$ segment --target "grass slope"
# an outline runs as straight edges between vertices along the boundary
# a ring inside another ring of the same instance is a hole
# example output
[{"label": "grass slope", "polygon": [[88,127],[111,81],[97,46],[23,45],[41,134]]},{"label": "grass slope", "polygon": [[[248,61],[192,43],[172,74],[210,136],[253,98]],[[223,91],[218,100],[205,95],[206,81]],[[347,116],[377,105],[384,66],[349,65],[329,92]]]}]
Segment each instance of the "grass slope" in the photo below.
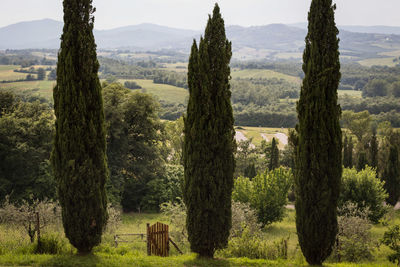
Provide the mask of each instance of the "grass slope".
[{"label": "grass slope", "polygon": [[274,78],[278,79],[282,79],[292,83],[299,84],[301,83],[301,79],[298,77],[288,75],[270,70],[264,69],[247,69],[241,70],[233,69],[231,73],[232,78],[239,78],[243,79],[256,78],[270,79]]},{"label": "grass slope", "polygon": [[14,72],[13,70],[21,68],[19,67],[21,66],[11,65],[0,65],[0,81],[9,81],[21,79],[25,79],[27,75],[28,74],[24,73]]},{"label": "grass slope", "polygon": [[8,90],[12,91],[17,94],[23,93],[29,91],[32,93],[36,94],[49,100],[52,100],[53,96],[53,89],[56,83],[55,81],[22,81],[24,82],[4,83],[0,83],[0,90]]}]

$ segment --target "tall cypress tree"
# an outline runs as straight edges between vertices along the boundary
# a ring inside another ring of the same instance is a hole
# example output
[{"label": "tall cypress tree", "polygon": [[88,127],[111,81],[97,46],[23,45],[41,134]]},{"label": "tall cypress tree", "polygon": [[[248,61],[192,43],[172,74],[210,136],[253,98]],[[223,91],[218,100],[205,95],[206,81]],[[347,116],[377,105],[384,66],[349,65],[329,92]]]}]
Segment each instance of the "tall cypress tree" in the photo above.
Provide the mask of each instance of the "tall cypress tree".
[{"label": "tall cypress tree", "polygon": [[[374,168],[377,168],[378,164],[378,148],[377,131],[375,127],[372,130],[372,134],[370,142],[369,147],[370,160],[369,165]],[[378,174],[378,171],[377,172]]]},{"label": "tall cypress tree", "polygon": [[271,146],[270,161],[268,165],[268,169],[271,170],[272,170],[279,167],[279,149],[277,145],[277,143],[275,138],[273,138],[272,141]]},{"label": "tall cypress tree", "polygon": [[300,97],[297,108],[299,122],[296,128],[298,135],[296,154],[295,184],[296,204],[296,225],[299,242],[304,256],[309,264],[320,265],[331,253],[337,232],[337,205],[340,189],[340,183],[342,171],[342,135],[339,120],[341,109],[337,102],[337,90],[340,78],[339,46],[338,33],[334,19],[335,6],[332,6],[332,0],[312,0],[308,17],[308,33],[306,37],[306,45],[303,56],[303,70],[305,74],[302,85]]},{"label": "tall cypress tree", "polygon": [[54,173],[58,183],[58,195],[62,210],[62,217],[65,234],[73,246],[77,248],[79,253],[89,253],[94,246],[100,243],[102,234],[107,220],[105,183],[107,179],[108,173],[106,158],[106,147],[105,130],[101,86],[97,75],[99,66],[96,54],[96,47],[93,34],[94,19],[92,15],[95,11],[90,0],[64,0],[64,26],[61,38],[61,47],[58,55],[57,74],[57,84],[54,89],[54,106],[56,118],[56,132],[52,157],[52,162]]},{"label": "tall cypress tree", "polygon": [[229,81],[230,73],[229,63],[232,55],[230,42],[226,39],[224,23],[217,3],[212,14],[209,18],[204,37],[200,39],[199,49],[195,41],[193,44],[188,67],[188,81],[190,94],[184,128],[185,137],[183,153],[185,171],[184,198],[187,208],[187,217],[186,222],[191,249],[203,257],[213,257],[215,250],[226,246],[231,226],[231,197],[233,186],[234,160],[233,152],[235,147],[232,109],[230,99],[231,94]]},{"label": "tall cypress tree", "polygon": [[383,173],[383,179],[385,182],[384,187],[388,193],[388,195],[387,202],[391,205],[395,206],[398,200],[399,202],[400,194],[400,164],[398,156],[398,151],[396,147],[392,145],[390,148],[389,157],[388,159],[386,168]]},{"label": "tall cypress tree", "polygon": [[349,147],[347,135],[345,135],[343,145],[343,166],[346,168],[350,167],[349,164],[349,151],[348,153]]}]

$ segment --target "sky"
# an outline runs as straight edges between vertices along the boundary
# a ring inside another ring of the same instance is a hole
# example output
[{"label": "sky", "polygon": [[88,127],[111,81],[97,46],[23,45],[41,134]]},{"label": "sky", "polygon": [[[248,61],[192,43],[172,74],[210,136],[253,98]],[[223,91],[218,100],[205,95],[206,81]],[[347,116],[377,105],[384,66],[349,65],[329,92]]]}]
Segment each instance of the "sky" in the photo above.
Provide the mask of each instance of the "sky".
[{"label": "sky", "polygon": [[[282,23],[287,24],[307,21],[307,13],[312,0],[177,0],[92,0],[97,10],[95,14],[95,29],[109,29],[118,27],[143,23],[151,23],[178,28],[200,30],[204,28],[209,14],[212,10],[216,1],[219,5],[226,25],[237,25],[246,26],[265,25],[273,23]],[[400,0],[334,0],[337,6],[336,15],[336,24],[341,25],[363,25],[368,26],[375,25],[400,26],[399,12],[400,8]],[[19,22],[48,18],[62,21],[62,0],[0,0],[0,27]]]}]

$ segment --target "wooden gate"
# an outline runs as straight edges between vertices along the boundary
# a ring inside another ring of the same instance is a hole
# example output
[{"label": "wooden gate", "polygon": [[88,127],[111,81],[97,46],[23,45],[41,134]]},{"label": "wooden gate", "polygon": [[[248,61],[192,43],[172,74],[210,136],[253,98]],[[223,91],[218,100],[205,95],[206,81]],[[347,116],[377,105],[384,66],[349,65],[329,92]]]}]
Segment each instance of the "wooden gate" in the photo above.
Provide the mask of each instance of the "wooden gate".
[{"label": "wooden gate", "polygon": [[157,222],[157,223],[151,226],[147,223],[147,251],[149,256],[152,255],[167,257],[169,254],[169,242],[168,225]]}]

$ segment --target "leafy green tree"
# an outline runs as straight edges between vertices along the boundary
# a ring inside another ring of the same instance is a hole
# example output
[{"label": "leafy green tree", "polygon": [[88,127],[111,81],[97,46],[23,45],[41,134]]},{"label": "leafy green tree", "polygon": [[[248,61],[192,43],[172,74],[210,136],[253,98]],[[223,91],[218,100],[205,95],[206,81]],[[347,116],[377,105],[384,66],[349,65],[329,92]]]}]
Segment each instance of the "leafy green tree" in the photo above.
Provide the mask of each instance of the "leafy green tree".
[{"label": "leafy green tree", "polygon": [[269,164],[268,166],[269,170],[272,170],[279,167],[279,149],[277,145],[277,143],[275,138],[273,138],[272,141],[271,146],[271,150]]},{"label": "leafy green tree", "polygon": [[39,68],[37,71],[37,79],[40,80],[44,80],[46,77],[46,72],[43,68]]},{"label": "leafy green tree", "polygon": [[306,39],[306,46],[303,56],[303,70],[305,75],[297,108],[299,122],[296,128],[298,135],[296,158],[295,186],[296,204],[296,226],[300,246],[308,264],[320,265],[331,254],[337,232],[337,203],[339,195],[342,170],[342,137],[339,121],[341,110],[337,102],[337,90],[340,78],[340,67],[337,35],[338,31],[335,24],[334,17],[335,6],[332,6],[332,0],[312,0],[308,17],[308,33]]},{"label": "leafy green tree", "polygon": [[386,200],[390,205],[394,206],[398,202],[400,195],[400,164],[398,154],[398,148],[392,145],[390,148],[389,156],[386,168],[383,173],[383,179],[385,183],[384,187],[388,193],[388,196]]},{"label": "leafy green tree", "polygon": [[343,112],[342,117],[343,126],[351,131],[351,133],[355,135],[356,136],[359,143],[363,143],[364,137],[369,133],[368,129],[371,129],[371,121],[372,119],[368,111],[366,111],[355,113],[355,112],[347,110]]},{"label": "leafy green tree", "polygon": [[52,163],[56,179],[58,183],[58,194],[62,212],[64,231],[71,244],[77,248],[80,254],[90,253],[93,247],[99,244],[107,221],[107,199],[105,187],[108,176],[108,172],[106,156],[106,134],[101,87],[98,77],[99,64],[97,60],[95,40],[93,35],[94,11],[91,0],[63,1],[64,13],[64,25],[58,57],[57,72],[57,84],[54,89],[54,106],[56,118],[56,131],[52,156]]},{"label": "leafy green tree", "polygon": [[219,7],[216,3],[213,13],[209,18],[204,37],[200,39],[199,50],[195,41],[194,41],[191,51],[188,68],[188,81],[190,94],[184,131],[185,137],[183,153],[185,173],[184,192],[184,201],[187,207],[187,227],[191,250],[197,253],[202,257],[213,257],[216,249],[226,247],[231,226],[231,197],[233,186],[233,177],[235,164],[233,155],[235,147],[232,109],[230,99],[231,95],[229,82],[230,74],[229,63],[232,55],[230,42],[226,39],[224,21],[221,16]]},{"label": "leafy green tree", "polygon": [[12,92],[4,91],[0,91],[0,117],[4,114],[10,112],[11,112],[12,107],[14,106],[15,100],[15,96]]},{"label": "leafy green tree", "polygon": [[367,83],[363,89],[362,94],[363,97],[368,97],[385,96],[388,94],[388,90],[389,86],[388,82],[386,80],[378,79],[373,79]]},{"label": "leafy green tree", "polygon": [[12,203],[21,203],[22,200],[28,200],[31,196],[38,199],[43,200],[44,198],[55,199],[55,182],[48,163],[52,146],[52,140],[54,132],[54,121],[51,109],[48,105],[37,102],[29,103],[19,101],[8,107],[8,112],[4,113],[0,118],[0,202],[5,199],[5,195],[9,195]]},{"label": "leafy green tree", "polygon": [[234,200],[243,203],[249,203],[252,208],[256,210],[259,222],[264,226],[283,219],[285,212],[285,206],[287,203],[287,195],[293,183],[293,176],[291,171],[280,167],[270,171],[265,171],[265,173],[259,174],[252,179],[240,177],[235,180],[234,190],[232,196]]},{"label": "leafy green tree", "polygon": [[381,242],[390,248],[390,249],[394,251],[388,257],[389,261],[396,263],[396,260],[399,267],[400,263],[400,225],[396,225],[391,227],[384,233],[384,236]]},{"label": "leafy green tree", "polygon": [[393,83],[392,86],[392,90],[391,92],[393,97],[398,98],[400,98],[400,81]]},{"label": "leafy green tree", "polygon": [[375,170],[368,166],[364,170],[358,171],[354,168],[346,168],[343,170],[342,183],[342,187],[339,200],[339,208],[343,208],[349,202],[356,203],[359,208],[364,210],[367,209],[370,211],[369,218],[372,222],[377,223],[385,215],[386,211],[384,204],[387,194],[384,188],[384,183],[378,178],[377,178]]}]

